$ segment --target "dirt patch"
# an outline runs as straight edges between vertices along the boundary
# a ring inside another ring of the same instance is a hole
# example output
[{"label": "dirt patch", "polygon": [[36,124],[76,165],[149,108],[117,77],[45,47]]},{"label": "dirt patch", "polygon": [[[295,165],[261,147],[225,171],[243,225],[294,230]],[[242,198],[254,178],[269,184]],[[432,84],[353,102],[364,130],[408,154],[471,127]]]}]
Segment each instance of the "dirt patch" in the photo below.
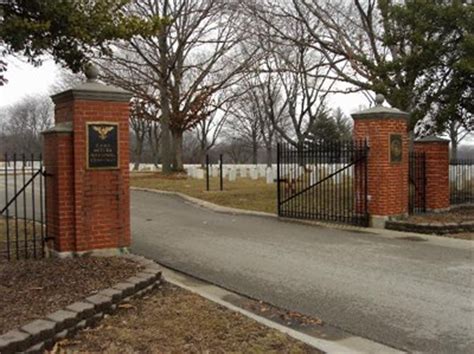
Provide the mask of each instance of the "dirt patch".
[{"label": "dirt patch", "polygon": [[[404,220],[412,224],[423,226],[430,225],[443,227],[445,225],[461,224],[474,222],[474,207],[463,207],[450,210],[450,211],[439,213],[429,213],[413,215]],[[446,233],[436,232],[431,233],[440,236],[468,240],[474,240],[474,232],[461,232],[463,231],[451,232]]]},{"label": "dirt patch", "polygon": [[56,259],[25,260],[10,262],[0,259],[0,333],[19,327],[33,320],[41,318],[48,314],[95,293],[99,290],[109,287],[124,279],[134,275],[140,269],[139,265],[125,258],[113,257],[102,258],[94,257],[82,257],[64,260]]},{"label": "dirt patch", "polygon": [[321,319],[311,316],[306,315],[296,311],[291,311],[274,306],[265,302],[251,299],[248,299],[238,304],[248,310],[261,316],[289,327],[294,328],[302,328],[307,327],[322,326],[323,322]]},{"label": "dirt patch", "polygon": [[430,213],[414,215],[410,216],[407,221],[418,223],[459,223],[463,222],[474,221],[474,207],[467,207],[461,208],[453,209],[449,211],[440,213]]},{"label": "dirt patch", "polygon": [[61,342],[57,348],[61,352],[73,351],[114,353],[116,352],[139,353],[163,352],[170,353],[197,353],[210,352],[214,353],[239,352],[320,353],[320,352],[280,332],[262,325],[240,314],[228,310],[186,290],[165,283],[151,295],[135,300],[119,309],[116,314],[103,320],[98,327],[80,332],[74,338]]},{"label": "dirt patch", "polygon": [[458,233],[456,234],[446,234],[441,236],[446,237],[459,239],[468,240],[474,240],[474,233]]}]

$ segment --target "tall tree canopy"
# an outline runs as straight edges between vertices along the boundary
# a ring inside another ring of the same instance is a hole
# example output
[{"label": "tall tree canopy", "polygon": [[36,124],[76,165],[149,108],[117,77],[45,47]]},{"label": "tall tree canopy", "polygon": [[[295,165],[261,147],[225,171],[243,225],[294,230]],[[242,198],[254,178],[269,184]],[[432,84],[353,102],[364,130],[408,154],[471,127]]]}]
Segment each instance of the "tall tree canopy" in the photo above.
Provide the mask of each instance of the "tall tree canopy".
[{"label": "tall tree canopy", "polygon": [[[125,10],[131,0],[14,0],[0,4],[0,46],[5,48],[2,54],[11,53],[18,53],[24,55],[34,64],[40,63],[40,56],[47,53],[52,54],[55,59],[68,67],[75,72],[79,71],[93,51],[107,52],[109,42],[116,39],[129,39],[136,34],[148,35],[158,31],[162,22],[160,18],[154,17],[144,20],[136,16],[127,16]],[[2,72],[6,71],[6,63],[0,59],[0,86],[5,82]]]},{"label": "tall tree canopy", "polygon": [[351,90],[371,91],[384,94],[390,105],[411,112],[411,128],[431,110],[433,104],[453,77],[453,69],[462,65],[464,75],[473,75],[472,48],[472,29],[474,22],[474,8],[460,0],[406,0],[402,1],[388,0],[352,0],[348,1],[320,0],[291,0],[291,4],[282,0],[266,0],[265,3],[249,0],[248,7],[262,20],[272,27],[277,34],[273,40],[284,38],[300,42],[300,38],[293,38],[281,24],[291,19],[297,19],[306,26],[309,34],[304,41],[304,45],[312,47],[324,55],[331,64],[333,77],[340,81],[351,85]]}]

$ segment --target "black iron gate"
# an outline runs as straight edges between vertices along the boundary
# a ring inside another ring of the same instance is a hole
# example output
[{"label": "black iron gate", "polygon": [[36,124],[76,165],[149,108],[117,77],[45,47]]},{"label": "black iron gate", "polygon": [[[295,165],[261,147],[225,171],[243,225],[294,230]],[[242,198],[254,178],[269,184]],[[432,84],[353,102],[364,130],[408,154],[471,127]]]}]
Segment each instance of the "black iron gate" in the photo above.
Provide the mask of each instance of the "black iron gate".
[{"label": "black iron gate", "polygon": [[346,142],[335,142],[311,143],[304,146],[296,147],[283,143],[277,145],[277,179],[278,213],[282,217],[319,220],[344,223],[365,226],[369,225],[368,204],[367,158],[369,149],[366,141],[350,141]]},{"label": "black iron gate", "polygon": [[37,258],[44,256],[45,244],[47,232],[45,222],[46,211],[45,206],[45,174],[42,162],[41,156],[30,156],[22,155],[18,158],[16,154],[10,156],[6,154],[2,162],[3,180],[0,184],[0,195],[5,203],[0,210],[0,256],[8,259]]},{"label": "black iron gate", "polygon": [[422,213],[426,212],[426,177],[425,173],[426,167],[426,161],[425,153],[421,152],[410,152],[409,157],[409,213],[411,214]]}]

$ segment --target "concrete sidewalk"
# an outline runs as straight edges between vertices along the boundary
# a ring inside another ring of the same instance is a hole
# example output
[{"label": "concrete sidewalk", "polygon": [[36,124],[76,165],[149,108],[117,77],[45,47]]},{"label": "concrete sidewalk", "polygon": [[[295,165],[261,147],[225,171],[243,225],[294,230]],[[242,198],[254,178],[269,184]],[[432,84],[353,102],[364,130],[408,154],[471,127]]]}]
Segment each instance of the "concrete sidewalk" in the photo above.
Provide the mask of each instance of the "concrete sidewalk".
[{"label": "concrete sidewalk", "polygon": [[132,225],[134,240],[133,250],[166,265],[236,292],[271,303],[277,306],[319,317],[334,327],[403,350],[429,352],[474,352],[474,255],[472,242],[426,237],[420,242],[403,239],[404,234],[392,232],[378,234],[340,230],[282,222],[274,218],[223,214],[198,207],[177,197],[132,191]]}]

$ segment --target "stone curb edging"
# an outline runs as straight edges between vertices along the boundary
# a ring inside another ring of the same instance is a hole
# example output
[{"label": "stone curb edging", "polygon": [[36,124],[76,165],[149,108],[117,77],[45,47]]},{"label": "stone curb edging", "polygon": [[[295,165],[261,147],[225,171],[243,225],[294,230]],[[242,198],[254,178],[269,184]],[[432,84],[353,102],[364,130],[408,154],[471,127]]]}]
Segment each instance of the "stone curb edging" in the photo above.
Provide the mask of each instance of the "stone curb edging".
[{"label": "stone curb edging", "polygon": [[139,273],[109,288],[100,291],[93,295],[69,305],[65,308],[46,315],[43,319],[35,320],[19,328],[7,332],[0,336],[0,353],[7,354],[19,352],[34,353],[43,353],[45,349],[51,348],[55,342],[62,340],[87,327],[95,325],[104,315],[113,313],[123,301],[133,297],[140,297],[152,290],[162,282],[162,268],[154,262],[143,257],[131,254],[122,256],[136,262],[144,267]]},{"label": "stone curb edging", "polygon": [[386,228],[391,230],[412,232],[426,234],[432,234],[441,235],[461,233],[468,232],[474,232],[474,222],[448,223],[415,223],[403,221],[386,221]]}]

